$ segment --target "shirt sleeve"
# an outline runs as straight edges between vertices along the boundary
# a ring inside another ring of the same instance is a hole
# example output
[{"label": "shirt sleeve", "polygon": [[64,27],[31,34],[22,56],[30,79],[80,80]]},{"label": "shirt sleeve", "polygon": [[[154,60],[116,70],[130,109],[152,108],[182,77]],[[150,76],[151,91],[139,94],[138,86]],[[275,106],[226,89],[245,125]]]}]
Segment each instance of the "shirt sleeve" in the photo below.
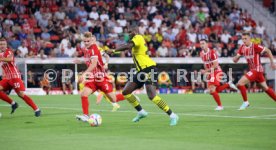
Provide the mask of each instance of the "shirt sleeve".
[{"label": "shirt sleeve", "polygon": [[141,39],[140,35],[137,35],[133,37],[131,41],[134,43],[135,47],[138,47],[140,44],[140,37]]},{"label": "shirt sleeve", "polygon": [[212,61],[216,61],[218,58],[218,56],[215,50],[212,50],[211,53],[211,59]]},{"label": "shirt sleeve", "polygon": [[263,53],[263,52],[265,49],[266,48],[262,46],[257,44],[254,44],[254,51],[257,53]]}]

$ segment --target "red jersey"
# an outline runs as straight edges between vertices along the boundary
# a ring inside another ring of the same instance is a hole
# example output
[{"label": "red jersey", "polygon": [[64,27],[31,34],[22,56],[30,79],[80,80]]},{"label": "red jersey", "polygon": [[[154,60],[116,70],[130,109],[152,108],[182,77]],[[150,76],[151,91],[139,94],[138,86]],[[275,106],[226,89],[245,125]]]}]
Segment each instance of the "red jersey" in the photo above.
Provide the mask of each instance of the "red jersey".
[{"label": "red jersey", "polygon": [[[203,49],[200,53],[200,56],[203,62],[205,67],[207,68],[205,69],[210,69],[213,65],[214,60],[215,61],[218,61],[218,56],[215,50],[211,50],[209,48],[207,52],[203,52],[205,51]],[[218,65],[216,69],[216,71],[221,71],[221,67]]]},{"label": "red jersey", "polygon": [[239,49],[237,53],[238,53],[238,55],[244,56],[246,59],[249,66],[250,71],[251,70],[254,70],[258,72],[263,72],[264,70],[261,63],[260,56],[263,52],[266,49],[262,46],[257,44],[250,43],[252,44],[249,46],[247,46],[243,44]]},{"label": "red jersey", "polygon": [[7,48],[5,52],[4,51],[0,57],[7,58],[11,56],[12,56],[12,61],[10,62],[6,62],[2,61],[1,64],[1,65],[3,72],[3,78],[6,79],[12,79],[17,78],[21,79],[21,74],[16,65],[14,59],[13,51],[11,49]]},{"label": "red jersey", "polygon": [[92,74],[97,76],[95,78],[107,77],[107,75],[104,68],[104,64],[103,62],[101,53],[96,44],[91,45],[88,49],[86,48],[85,47],[83,51],[84,53],[84,58],[86,59],[85,62],[88,68],[91,64],[91,60],[94,58],[98,58],[98,61],[96,67],[90,72],[94,73]]}]

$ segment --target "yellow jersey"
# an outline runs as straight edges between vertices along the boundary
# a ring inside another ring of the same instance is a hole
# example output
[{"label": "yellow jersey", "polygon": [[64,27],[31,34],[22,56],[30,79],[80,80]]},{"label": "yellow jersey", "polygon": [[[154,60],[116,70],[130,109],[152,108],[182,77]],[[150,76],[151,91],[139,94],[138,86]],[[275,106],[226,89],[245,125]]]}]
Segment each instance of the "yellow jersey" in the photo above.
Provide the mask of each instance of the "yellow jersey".
[{"label": "yellow jersey", "polygon": [[148,49],[147,45],[146,44],[145,40],[142,35],[137,34],[137,35],[134,36],[131,41],[134,43],[134,47],[132,49],[132,54],[133,60],[136,66],[137,71],[139,71],[152,66],[156,66],[156,62],[155,62],[151,59],[147,53]]}]

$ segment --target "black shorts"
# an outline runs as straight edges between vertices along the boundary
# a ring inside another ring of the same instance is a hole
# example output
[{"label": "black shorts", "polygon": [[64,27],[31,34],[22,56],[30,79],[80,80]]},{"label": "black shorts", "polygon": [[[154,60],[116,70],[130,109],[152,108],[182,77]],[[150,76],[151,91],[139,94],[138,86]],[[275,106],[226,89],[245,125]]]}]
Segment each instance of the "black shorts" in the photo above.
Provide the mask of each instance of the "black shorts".
[{"label": "black shorts", "polygon": [[157,84],[158,74],[156,66],[151,66],[153,67],[144,68],[146,69],[141,70],[134,75],[132,80],[131,78],[130,81],[131,82],[133,82],[137,84],[139,89],[140,88],[143,87],[144,84],[149,85],[149,84],[151,85],[155,85]]}]

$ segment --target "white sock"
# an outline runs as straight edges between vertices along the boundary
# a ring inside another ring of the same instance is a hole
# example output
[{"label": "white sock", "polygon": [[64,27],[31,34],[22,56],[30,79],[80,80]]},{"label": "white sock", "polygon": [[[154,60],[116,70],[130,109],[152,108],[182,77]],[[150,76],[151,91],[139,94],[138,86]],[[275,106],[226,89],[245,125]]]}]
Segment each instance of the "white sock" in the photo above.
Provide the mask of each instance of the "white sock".
[{"label": "white sock", "polygon": [[248,103],[250,102],[246,101],[243,103],[250,104]]},{"label": "white sock", "polygon": [[176,114],[175,113],[171,113],[170,118],[175,118],[176,116]]},{"label": "white sock", "polygon": [[99,94],[99,92],[95,91],[93,94],[96,96],[100,95]]},{"label": "white sock", "polygon": [[15,101],[14,101],[10,104],[13,105],[15,104]]},{"label": "white sock", "polygon": [[35,111],[36,112],[40,110],[38,107]]},{"label": "white sock", "polygon": [[138,114],[143,114],[147,112],[143,109],[139,111],[138,110]]},{"label": "white sock", "polygon": [[115,102],[111,102],[112,106],[114,106],[119,105]]}]

